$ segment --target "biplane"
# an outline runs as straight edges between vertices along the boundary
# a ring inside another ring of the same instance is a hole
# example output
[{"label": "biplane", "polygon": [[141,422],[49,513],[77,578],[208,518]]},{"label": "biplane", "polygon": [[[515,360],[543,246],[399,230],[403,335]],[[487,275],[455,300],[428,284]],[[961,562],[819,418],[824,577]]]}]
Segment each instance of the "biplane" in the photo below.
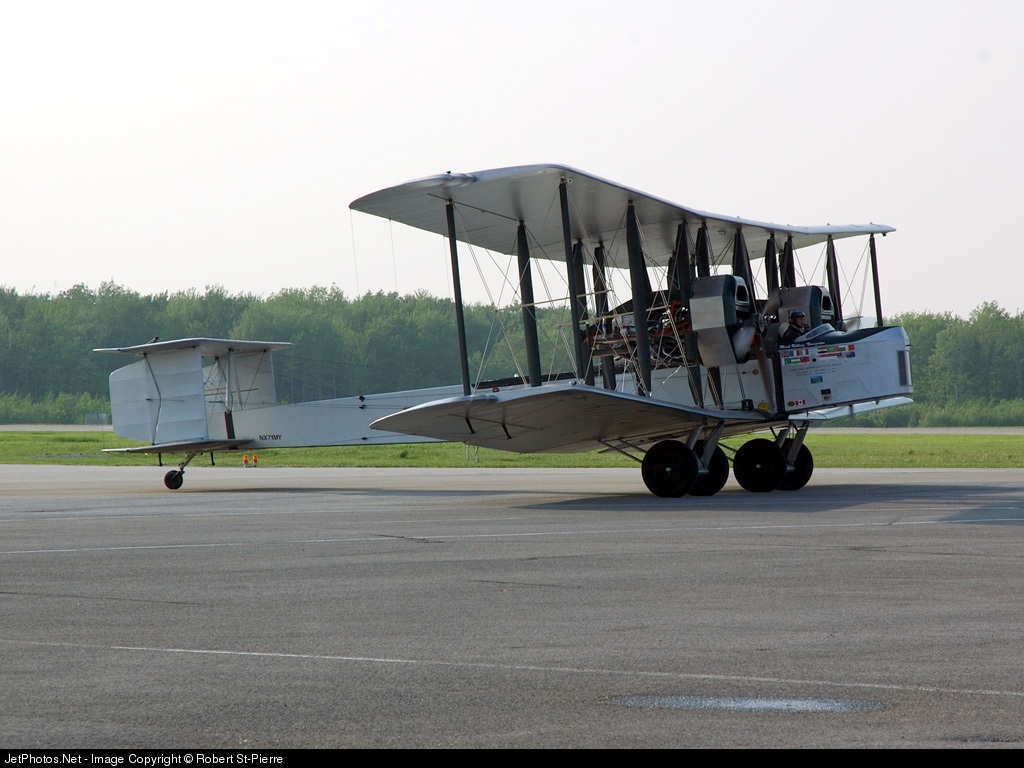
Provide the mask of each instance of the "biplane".
[{"label": "biplane", "polygon": [[[883,325],[875,238],[895,231],[885,224],[786,226],[694,210],[564,165],[536,165],[427,177],[369,194],[350,203],[350,209],[448,238],[461,358],[461,393],[405,407],[370,423],[371,429],[517,452],[618,451],[638,461],[646,488],[660,497],[711,496],[723,488],[731,472],[746,491],[799,490],[810,480],[815,462],[804,440],[809,428],[835,418],[908,403],[912,390],[909,343],[903,327]],[[459,268],[460,246],[506,255],[516,282],[525,352],[520,388],[478,388],[470,379]],[[564,301],[569,306],[570,381],[543,370],[538,338],[533,270],[543,261],[557,263],[564,276]],[[852,269],[838,258],[836,241],[857,237],[867,239]],[[761,431],[771,436],[750,438],[729,456],[721,440]],[[874,310],[855,306],[857,278],[863,300],[869,276]],[[807,331],[789,332],[790,319],[801,315],[809,321]]]},{"label": "biplane", "polygon": [[185,467],[197,456],[229,451],[255,451],[266,448],[304,447],[423,442],[426,438],[371,430],[368,425],[384,414],[461,392],[457,386],[346,397],[289,404],[277,402],[273,354],[291,347],[291,343],[201,338],[191,338],[114,348],[101,348],[95,352],[129,354],[140,359],[109,374],[109,386],[113,426],[117,435],[146,444],[137,447],[105,449],[109,451],[157,455],[182,454],[185,458],[163,476],[166,487],[175,491],[183,485]]}]

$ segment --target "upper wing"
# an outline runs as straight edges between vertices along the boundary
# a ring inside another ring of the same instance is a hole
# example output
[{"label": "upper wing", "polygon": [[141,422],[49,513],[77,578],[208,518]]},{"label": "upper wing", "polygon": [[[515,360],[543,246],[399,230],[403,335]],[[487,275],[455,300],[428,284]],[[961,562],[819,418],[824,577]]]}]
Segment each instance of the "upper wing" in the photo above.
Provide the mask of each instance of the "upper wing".
[{"label": "upper wing", "polygon": [[540,388],[457,397],[424,404],[382,418],[370,424],[373,428],[523,453],[546,452],[571,452],[610,447],[635,447],[688,434],[697,425],[725,423],[726,433],[750,431],[768,424],[767,416],[759,411],[723,411],[676,405],[644,397],[582,385],[566,387]]},{"label": "upper wing", "polygon": [[664,266],[674,250],[680,224],[687,224],[693,235],[705,222],[715,260],[724,259],[738,228],[742,230],[752,258],[761,258],[768,237],[793,238],[794,249],[825,242],[830,235],[834,238],[896,231],[891,227],[877,224],[798,227],[718,215],[682,206],[563,165],[533,165],[458,174],[447,173],[410,182],[366,195],[351,203],[349,208],[447,236],[445,205],[450,199],[458,210],[457,239],[501,253],[515,253],[517,222],[525,222],[536,244],[531,245],[531,256],[561,260],[565,258],[565,237],[558,190],[563,179],[567,182],[571,239],[606,245],[608,267],[626,268],[628,262],[623,233],[626,204],[633,203],[643,230],[646,256],[653,262]]}]

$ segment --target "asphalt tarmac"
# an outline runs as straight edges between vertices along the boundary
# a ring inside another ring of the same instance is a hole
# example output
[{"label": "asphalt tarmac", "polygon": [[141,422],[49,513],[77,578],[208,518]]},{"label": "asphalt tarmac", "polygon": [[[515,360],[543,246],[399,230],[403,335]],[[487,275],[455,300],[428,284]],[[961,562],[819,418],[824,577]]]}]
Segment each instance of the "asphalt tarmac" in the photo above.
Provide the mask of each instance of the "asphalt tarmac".
[{"label": "asphalt tarmac", "polygon": [[159,468],[0,466],[0,749],[548,748],[1020,748],[1024,736],[1024,470],[819,470],[801,492],[746,493],[732,481],[716,497],[667,500],[650,496],[633,470],[406,470],[189,467],[182,490],[166,491]]}]

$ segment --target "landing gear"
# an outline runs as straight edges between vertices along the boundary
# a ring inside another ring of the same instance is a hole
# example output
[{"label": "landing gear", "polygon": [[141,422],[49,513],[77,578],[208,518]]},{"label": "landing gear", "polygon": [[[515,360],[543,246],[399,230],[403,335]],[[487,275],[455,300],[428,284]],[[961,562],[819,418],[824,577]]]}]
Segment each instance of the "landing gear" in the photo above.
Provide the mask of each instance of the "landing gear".
[{"label": "landing gear", "polygon": [[649,449],[642,460],[642,477],[649,490],[655,495],[661,497],[680,497],[686,494],[693,486],[698,476],[700,466],[696,454],[684,443],[672,440],[666,440],[656,444]]},{"label": "landing gear", "polygon": [[183,476],[185,467],[199,454],[193,453],[189,453],[183,461],[179,463],[177,470],[172,470],[166,473],[164,477],[164,483],[167,488],[171,490],[177,490],[181,488],[183,484]]},{"label": "landing gear", "polygon": [[[651,447],[642,459],[642,475],[647,488],[659,497],[710,496],[717,494],[725,485],[729,476],[729,462],[723,449],[717,445],[718,432],[714,432],[709,438],[695,441],[691,450],[685,442],[665,439]],[[807,426],[798,426],[792,438],[780,434],[773,440],[761,438],[748,441],[737,450],[732,460],[733,472],[738,483],[749,492],[766,493],[777,489],[795,491],[805,486],[813,472],[814,464],[811,452],[802,442]],[[709,444],[715,445],[709,452]]]},{"label": "landing gear", "polygon": [[771,440],[761,438],[751,440],[741,446],[733,458],[733,469],[737,482],[746,490],[752,492],[769,492],[779,487],[786,473],[787,467],[786,457],[782,449]]},{"label": "landing gear", "polygon": [[[729,477],[729,465],[728,460],[722,448],[716,445],[707,464],[707,472],[699,475],[689,489],[687,494],[695,496],[710,496],[716,494],[723,488]],[[705,441],[698,441],[694,448],[694,453],[699,457],[703,457],[706,446]]]},{"label": "landing gear", "polygon": [[795,441],[791,438],[786,438],[781,449],[788,462],[792,460],[792,469],[786,473],[778,487],[781,490],[795,491],[801,489],[809,480],[813,472],[814,464],[811,452],[801,443],[794,459],[789,457]]}]

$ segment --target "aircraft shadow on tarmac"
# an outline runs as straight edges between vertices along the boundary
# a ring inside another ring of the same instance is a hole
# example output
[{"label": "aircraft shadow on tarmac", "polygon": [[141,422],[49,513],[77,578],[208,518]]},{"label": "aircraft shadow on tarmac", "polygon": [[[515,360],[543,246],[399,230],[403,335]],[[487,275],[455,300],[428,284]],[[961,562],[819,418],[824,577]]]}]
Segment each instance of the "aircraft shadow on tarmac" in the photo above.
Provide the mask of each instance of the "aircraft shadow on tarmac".
[{"label": "aircraft shadow on tarmac", "polygon": [[681,499],[667,499],[638,494],[591,495],[527,506],[523,508],[560,510],[579,509],[615,510],[622,512],[644,512],[659,510],[669,514],[685,514],[689,511],[727,510],[748,513],[752,515],[765,514],[820,515],[883,505],[880,515],[903,511],[919,513],[927,508],[937,513],[949,509],[953,512],[942,517],[943,521],[985,525],[1024,525],[1024,506],[1021,502],[1021,488],[999,486],[983,488],[953,484],[908,485],[901,483],[881,483],[869,485],[835,483],[821,488],[805,487],[799,496],[780,491],[766,494],[752,494],[737,488],[728,488],[713,497],[685,497]]},{"label": "aircraft shadow on tarmac", "polygon": [[[470,504],[475,500],[510,493],[510,508],[538,510],[589,510],[643,513],[656,510],[667,515],[685,515],[689,512],[718,510],[748,513],[753,516],[766,513],[817,516],[869,507],[879,507],[879,514],[920,513],[926,509],[937,515],[946,510],[943,521],[985,525],[1024,525],[1023,489],[1010,485],[980,486],[976,484],[881,482],[868,484],[835,482],[805,487],[800,494],[778,491],[767,493],[751,493],[737,487],[727,487],[714,496],[702,497],[664,498],[646,494],[638,486],[637,493],[601,492],[598,484],[586,492],[567,489],[563,492],[520,486],[520,480],[511,478],[508,487],[424,489],[381,488],[376,486],[339,487],[335,485],[226,487],[181,489],[177,494],[245,494],[298,496],[326,494],[369,496],[385,493],[389,496],[406,500],[450,498],[453,505]],[[533,504],[529,499],[545,498]]]}]

